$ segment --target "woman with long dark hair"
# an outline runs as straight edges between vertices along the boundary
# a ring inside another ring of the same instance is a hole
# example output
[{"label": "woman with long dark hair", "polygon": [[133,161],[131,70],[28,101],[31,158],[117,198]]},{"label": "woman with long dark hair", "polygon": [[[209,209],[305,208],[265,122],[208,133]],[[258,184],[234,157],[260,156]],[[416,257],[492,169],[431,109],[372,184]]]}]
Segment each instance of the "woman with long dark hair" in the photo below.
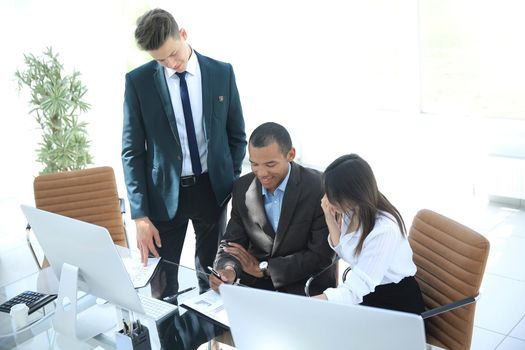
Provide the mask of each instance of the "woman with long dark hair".
[{"label": "woman with long dark hair", "polygon": [[349,264],[352,270],[345,282],[337,288],[326,289],[318,298],[346,304],[359,304],[420,314],[424,309],[421,292],[414,276],[417,269],[412,259],[413,254],[407,239],[405,224],[400,213],[379,190],[372,170],[368,163],[356,154],[349,154],[338,158],[328,166],[323,175],[323,183],[325,194],[321,202],[329,232],[329,244],[340,257]]}]

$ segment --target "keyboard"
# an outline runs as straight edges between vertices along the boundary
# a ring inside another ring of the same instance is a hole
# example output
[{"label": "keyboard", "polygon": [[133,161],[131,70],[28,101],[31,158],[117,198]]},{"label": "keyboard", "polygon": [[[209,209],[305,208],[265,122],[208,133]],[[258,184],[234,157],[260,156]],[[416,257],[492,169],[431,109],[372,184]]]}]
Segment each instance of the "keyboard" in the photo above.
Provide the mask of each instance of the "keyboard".
[{"label": "keyboard", "polygon": [[37,292],[31,291],[25,291],[14,297],[0,305],[0,311],[3,312],[9,313],[12,306],[23,303],[27,305],[29,309],[28,313],[30,314],[35,311],[57,298],[57,295],[53,294],[45,294]]},{"label": "keyboard", "polygon": [[149,317],[157,322],[167,317],[177,310],[177,306],[149,296],[142,294],[138,294],[140,300],[143,307],[145,316]]}]

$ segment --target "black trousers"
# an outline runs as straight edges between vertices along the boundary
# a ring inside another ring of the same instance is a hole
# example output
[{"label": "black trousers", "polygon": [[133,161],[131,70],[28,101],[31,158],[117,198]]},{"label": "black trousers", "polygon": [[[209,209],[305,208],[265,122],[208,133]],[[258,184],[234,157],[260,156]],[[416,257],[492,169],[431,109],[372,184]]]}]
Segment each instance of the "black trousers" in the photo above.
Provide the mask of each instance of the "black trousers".
[{"label": "black trousers", "polygon": [[[179,203],[175,218],[169,221],[154,221],[153,223],[159,232],[162,244],[158,249],[160,256],[164,259],[174,263],[179,264],[189,220],[191,220],[195,233],[195,264],[200,290],[204,291],[209,289],[206,266],[212,266],[217,252],[219,242],[225,232],[226,222],[226,212],[227,202],[221,208],[217,203],[208,175],[206,172],[200,175],[196,184],[189,187],[179,187]],[[164,294],[169,295],[178,291],[177,268],[173,268],[167,277],[168,286]]]},{"label": "black trousers", "polygon": [[371,306],[381,308],[418,314],[421,314],[425,309],[420,288],[416,280],[413,276],[403,278],[399,283],[393,283],[377,286],[374,292],[364,296],[361,305]]}]

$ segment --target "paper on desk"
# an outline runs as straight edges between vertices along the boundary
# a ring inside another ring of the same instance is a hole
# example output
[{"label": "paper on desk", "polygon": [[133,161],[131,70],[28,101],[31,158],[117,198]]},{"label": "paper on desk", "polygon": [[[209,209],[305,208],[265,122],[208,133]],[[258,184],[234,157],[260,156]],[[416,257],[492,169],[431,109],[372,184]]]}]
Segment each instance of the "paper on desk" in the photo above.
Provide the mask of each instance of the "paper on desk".
[{"label": "paper on desk", "polygon": [[230,326],[227,314],[222,299],[220,295],[211,289],[207,291],[207,292],[185,300],[182,304],[182,306],[193,310],[204,315],[205,316],[230,328]]},{"label": "paper on desk", "polygon": [[144,267],[138,256],[132,256],[130,257],[122,257],[122,260],[127,271],[133,283],[134,288],[142,288],[146,286],[149,282],[155,272],[156,269],[161,258],[148,258],[148,263]]}]

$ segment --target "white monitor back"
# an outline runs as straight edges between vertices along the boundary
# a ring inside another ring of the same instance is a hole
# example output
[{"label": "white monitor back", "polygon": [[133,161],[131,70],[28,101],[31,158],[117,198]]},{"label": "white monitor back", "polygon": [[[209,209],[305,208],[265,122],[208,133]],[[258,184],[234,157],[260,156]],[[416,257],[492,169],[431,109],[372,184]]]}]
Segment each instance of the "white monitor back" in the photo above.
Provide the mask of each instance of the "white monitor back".
[{"label": "white monitor back", "polygon": [[57,278],[60,278],[63,263],[66,263],[78,267],[80,272],[79,288],[89,293],[129,310],[143,313],[143,307],[108,231],[102,227],[28,206],[20,205]]},{"label": "white monitor back", "polygon": [[238,286],[222,285],[220,290],[228,316],[235,345],[238,350],[279,349],[293,350],[324,349],[391,349],[422,350],[426,349],[426,344],[423,320],[419,315],[357,305],[353,306],[337,304],[322,300]]}]

